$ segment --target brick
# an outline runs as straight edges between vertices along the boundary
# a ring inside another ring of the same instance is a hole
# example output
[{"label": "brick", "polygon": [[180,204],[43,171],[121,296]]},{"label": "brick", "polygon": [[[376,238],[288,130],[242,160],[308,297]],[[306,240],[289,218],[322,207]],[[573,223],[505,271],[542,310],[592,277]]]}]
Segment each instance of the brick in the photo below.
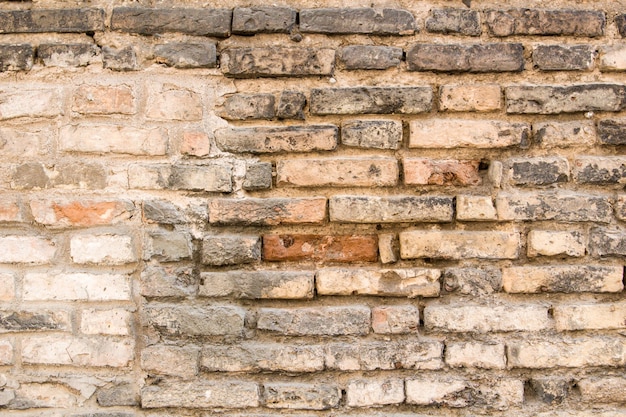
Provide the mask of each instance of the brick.
[{"label": "brick", "polygon": [[305,94],[295,91],[283,91],[279,98],[276,115],[279,119],[295,119],[304,120],[304,108],[307,102]]},{"label": "brick", "polygon": [[335,51],[331,49],[297,48],[274,47],[236,48],[229,48],[221,51],[220,60],[220,67],[225,75],[235,77],[246,78],[292,76],[331,75],[334,69]]},{"label": "brick", "polygon": [[561,71],[584,70],[593,70],[596,53],[596,47],[591,45],[538,45],[533,48],[532,58],[534,66],[543,71]]},{"label": "brick", "polygon": [[491,35],[502,37],[516,35],[553,35],[585,37],[595,37],[604,35],[605,21],[605,14],[600,11],[566,9],[554,10],[517,8],[505,10],[487,10],[485,19]]},{"label": "brick", "polygon": [[51,272],[39,273],[34,272],[25,274],[23,284],[23,299],[29,301],[57,300],[62,301],[82,300],[87,301],[96,301],[131,300],[130,278],[126,275],[118,274],[67,273]]},{"label": "brick", "polygon": [[130,335],[130,327],[132,315],[128,310],[118,309],[103,310],[91,309],[81,310],[81,317],[80,331],[84,334],[93,335],[99,334],[104,335],[114,335],[123,336]]},{"label": "brick", "polygon": [[103,64],[104,68],[116,71],[133,71],[139,69],[137,54],[132,46],[128,46],[123,48],[113,48],[104,46],[102,49]]},{"label": "brick", "polygon": [[9,391],[14,393],[14,397],[12,402],[8,404],[8,408],[19,409],[63,408],[70,409],[76,407],[79,399],[68,387],[57,383],[44,383],[23,383],[13,392],[5,388],[5,392]]},{"label": "brick", "polygon": [[393,378],[382,380],[354,380],[349,382],[346,392],[346,405],[349,407],[369,407],[403,403],[405,398],[404,389],[404,380]]},{"label": "brick", "polygon": [[22,341],[22,363],[36,365],[68,365],[78,367],[92,366],[97,367],[128,367],[134,356],[134,347],[131,339],[115,339],[102,337],[80,338],[75,336],[32,336]]},{"label": "brick", "polygon": [[351,120],[342,122],[341,129],[341,142],[343,145],[355,147],[375,149],[398,149],[402,141],[403,132],[402,123],[398,121],[388,120]]},{"label": "brick", "polygon": [[174,376],[185,378],[191,378],[198,374],[198,364],[200,353],[200,349],[193,347],[183,347],[164,345],[155,345],[147,347],[141,351],[141,369],[152,374]]},{"label": "brick", "polygon": [[7,301],[12,301],[15,297],[15,275],[11,273],[0,273],[0,302]]},{"label": "brick", "polygon": [[101,235],[76,235],[71,238],[70,243],[70,255],[74,263],[85,264],[94,264],[117,265],[135,262],[138,260],[134,250],[131,236],[125,235],[117,235],[103,234]]},{"label": "brick", "polygon": [[[99,389],[96,394],[98,405],[105,407],[122,406],[139,406],[138,389],[130,382],[122,381],[111,386],[104,387]],[[130,417],[127,415],[118,415],[114,414],[112,417]],[[92,416],[83,416],[86,417],[94,417]],[[110,417],[105,415],[104,417]]]},{"label": "brick", "polygon": [[612,229],[604,228],[591,228],[589,247],[590,251],[593,255],[600,256],[620,256],[626,254],[626,234],[623,229],[610,228]]},{"label": "brick", "polygon": [[55,228],[60,227],[77,227],[118,224],[129,220],[135,213],[135,206],[131,201],[125,200],[60,200],[34,200],[30,202],[30,208],[34,219],[37,223]]},{"label": "brick", "polygon": [[142,270],[140,280],[140,294],[145,297],[187,297],[195,295],[198,289],[198,285],[190,267],[178,267],[163,265],[148,265]]},{"label": "brick", "polygon": [[460,221],[492,221],[497,220],[497,213],[492,198],[489,196],[459,195],[456,198],[456,219]]},{"label": "brick", "polygon": [[217,56],[216,45],[213,43],[204,43],[200,44],[194,43],[168,43],[155,46],[154,53],[156,62],[164,64],[171,67],[186,69],[187,68],[215,68],[217,65]]},{"label": "brick", "polygon": [[482,32],[480,16],[480,12],[474,10],[470,10],[451,8],[445,8],[441,9],[435,9],[431,10],[429,16],[426,20],[425,25],[427,31],[432,33],[453,34],[457,34],[467,36],[480,36]]},{"label": "brick", "polygon": [[[543,148],[564,148],[576,146],[591,146],[596,143],[596,133],[593,121],[580,121],[566,122],[550,121],[533,123],[534,140],[536,144]],[[601,121],[598,125],[602,125]]]},{"label": "brick", "polygon": [[370,330],[370,308],[363,306],[354,305],[349,307],[338,306],[330,307],[295,308],[260,308],[258,314],[257,329],[281,334],[289,336],[328,336],[351,335],[367,335]]},{"label": "brick", "polygon": [[260,162],[247,165],[246,168],[246,172],[242,186],[243,190],[252,191],[270,189],[272,186],[272,163]]},{"label": "brick", "polygon": [[154,156],[166,154],[168,141],[167,131],[161,128],[151,128],[147,129],[116,125],[87,125],[82,124],[65,126],[60,130],[59,139],[59,150],[66,152],[100,153],[113,153]]},{"label": "brick", "polygon": [[49,132],[44,129],[38,129],[8,128],[0,127],[0,147],[4,158],[11,158],[15,157],[24,158],[37,158],[48,153],[47,146],[51,139]]},{"label": "brick", "polygon": [[289,383],[279,383],[271,382],[264,384],[263,394],[265,401],[265,407],[273,409],[295,409],[318,410],[325,410],[338,407],[341,396],[340,390],[335,385],[319,384]]},{"label": "brick", "polygon": [[185,222],[185,217],[182,208],[166,200],[147,200],[143,202],[143,220],[149,223],[170,224],[180,224]]},{"label": "brick", "polygon": [[526,193],[499,193],[496,198],[496,207],[499,219],[504,220],[526,221],[530,220],[535,221],[550,220],[562,222],[594,222],[607,223],[611,221],[612,215],[612,208],[607,198],[599,195],[591,195],[561,191],[556,192]]},{"label": "brick", "polygon": [[392,35],[410,35],[418,31],[418,27],[413,16],[409,11],[400,9],[346,8],[317,8],[300,10],[299,17],[300,30],[304,33],[349,34]]},{"label": "brick", "polygon": [[19,201],[8,201],[6,200],[0,203],[0,223],[4,223],[23,222],[24,220],[22,205]]},{"label": "brick", "polygon": [[338,137],[338,128],[330,125],[312,125],[314,126],[256,127],[235,127],[216,130],[216,145],[225,152],[254,153],[301,152],[332,150],[336,148]]},{"label": "brick", "polygon": [[201,358],[201,366],[203,370],[210,372],[315,372],[324,370],[324,352],[322,347],[313,345],[287,345],[283,343],[253,343],[248,342],[235,345],[204,345]]},{"label": "brick", "polygon": [[395,233],[384,233],[378,235],[380,260],[384,264],[397,262],[399,258],[399,247],[397,237]]},{"label": "brick", "polygon": [[483,259],[515,259],[519,258],[520,240],[520,234],[516,232],[495,231],[491,232],[471,231],[439,231],[413,230],[399,233],[401,253],[403,259],[427,258],[458,259],[474,258]]},{"label": "brick", "polygon": [[372,329],[374,333],[381,334],[399,334],[416,333],[420,324],[420,316],[419,309],[411,305],[399,305],[397,306],[390,306],[376,307],[372,308]]},{"label": "brick", "polygon": [[12,342],[9,340],[0,340],[0,364],[5,365],[10,365],[14,363],[14,350]]},{"label": "brick", "polygon": [[82,114],[94,115],[95,114],[136,114],[135,96],[132,87],[125,85],[80,85],[74,92],[72,99],[72,111]]},{"label": "brick", "polygon": [[0,120],[5,120],[23,117],[55,117],[64,113],[62,108],[63,98],[62,91],[58,88],[43,87],[35,89],[21,88],[17,89],[13,88],[5,88],[0,89]]},{"label": "brick", "polygon": [[184,408],[220,408],[233,409],[259,407],[260,397],[259,387],[257,383],[231,380],[222,380],[216,381],[199,379],[191,381],[166,380],[156,385],[145,386],[141,391],[142,408],[159,408],[168,407],[173,408],[177,407]]},{"label": "brick", "polygon": [[480,161],[476,160],[465,161],[453,160],[438,160],[427,158],[403,158],[404,181],[406,185],[479,185],[482,181],[478,172]]},{"label": "brick", "polygon": [[620,292],[623,288],[622,277],[624,268],[616,266],[584,265],[551,265],[549,266],[508,267],[503,269],[503,289],[509,293],[529,293],[552,292],[572,293],[581,292]]},{"label": "brick", "polygon": [[221,117],[230,120],[272,119],[275,115],[275,98],[273,94],[235,94],[227,98],[224,103]]},{"label": "brick", "polygon": [[448,84],[442,85],[439,89],[439,110],[443,111],[460,112],[487,112],[501,109],[503,103],[501,95],[501,89],[499,85],[495,84]]},{"label": "brick", "polygon": [[45,66],[66,67],[80,67],[101,62],[100,54],[100,50],[97,45],[84,43],[85,44],[40,44],[37,49],[37,57],[41,59]]},{"label": "brick", "polygon": [[459,305],[441,305],[431,304],[426,306],[424,312],[425,328],[430,331],[482,333],[519,331],[538,331],[554,328],[549,316],[548,307],[544,305],[531,305],[513,304],[494,306],[470,305],[465,304]]},{"label": "brick", "polygon": [[610,145],[622,145],[626,144],[626,120],[622,119],[607,119],[598,121],[598,136],[601,144]]},{"label": "brick", "polygon": [[252,35],[258,33],[290,33],[296,25],[297,11],[291,8],[285,7],[236,7],[233,12],[232,27],[233,34]]},{"label": "brick", "polygon": [[210,235],[204,237],[202,243],[201,262],[206,265],[218,266],[244,264],[253,263],[261,260],[261,239],[256,236],[228,235]]},{"label": "brick", "polygon": [[29,70],[32,68],[34,59],[34,49],[32,45],[28,44],[18,44],[14,45],[0,45],[0,72],[9,71]]},{"label": "brick", "polygon": [[626,195],[622,194],[618,194],[615,203],[615,216],[620,220],[625,220],[626,218]]},{"label": "brick", "polygon": [[585,84],[562,86],[537,85],[511,86],[505,88],[506,102],[506,113],[537,114],[553,114],[595,111],[621,111],[626,104],[626,87],[622,85],[610,84],[591,84]]},{"label": "brick", "polygon": [[204,272],[200,274],[201,282],[198,295],[205,297],[230,297],[248,299],[309,299],[314,297],[314,272],[280,271],[229,271],[227,272]]},{"label": "brick", "polygon": [[162,85],[156,87],[149,92],[145,113],[147,119],[166,121],[174,120],[185,121],[194,121],[201,120],[203,112],[202,107],[202,101],[200,95],[192,91],[171,85]]},{"label": "brick", "polygon": [[244,329],[245,310],[241,308],[232,306],[211,306],[207,307],[179,306],[156,304],[158,305],[147,305],[143,310],[143,318],[145,323],[155,328],[163,335],[178,336],[240,336]]},{"label": "brick", "polygon": [[527,185],[531,186],[538,185],[546,185],[564,182],[568,182],[569,178],[569,164],[566,158],[558,157],[537,157],[535,158],[512,158],[504,162],[504,174],[507,178],[508,182],[514,185]]},{"label": "brick", "polygon": [[288,187],[317,187],[326,186],[349,187],[376,187],[395,186],[398,181],[398,166],[396,158],[380,157],[372,158],[337,158],[315,159],[287,159],[278,161],[276,168],[277,174],[277,186]]},{"label": "brick", "polygon": [[34,236],[9,236],[0,236],[0,263],[16,263],[41,264],[50,262],[54,257],[57,249],[54,241],[45,238]]},{"label": "brick", "polygon": [[589,337],[585,338],[567,338],[560,340],[532,340],[512,341],[507,343],[507,351],[508,367],[513,368],[547,369],[559,367],[570,368],[581,368],[591,366],[623,366],[626,362],[623,341],[612,337]]},{"label": "brick", "polygon": [[618,156],[617,157],[587,156],[577,156],[573,165],[573,176],[575,181],[584,184],[621,184],[626,183],[626,158]]},{"label": "brick", "polygon": [[539,230],[532,230],[528,232],[527,241],[527,254],[529,257],[544,256],[563,256],[580,257],[585,255],[585,235],[579,231],[561,231]]},{"label": "brick", "polygon": [[626,48],[622,45],[611,45],[609,46],[604,46],[600,47],[599,69],[603,72],[617,72],[626,70]]},{"label": "brick", "polygon": [[434,370],[441,369],[443,365],[442,359],[443,343],[435,341],[422,340],[418,341],[393,341],[373,342],[343,343],[327,344],[325,358],[326,367],[331,370],[350,371],[365,370],[363,371],[404,369],[425,370]]},{"label": "brick", "polygon": [[616,303],[600,304],[595,303],[591,304],[582,304],[560,305],[554,306],[554,316],[556,329],[560,331],[589,330],[610,330],[626,328],[626,304],[622,303]]},{"label": "brick", "polygon": [[502,278],[500,270],[497,268],[487,267],[482,269],[476,268],[448,268],[444,270],[443,277],[443,289],[448,292],[458,292],[463,295],[482,296],[495,293],[501,291],[502,287]]},{"label": "brick", "polygon": [[210,155],[211,146],[209,137],[205,132],[187,131],[183,133],[180,148],[180,152],[185,155],[200,157],[205,157]]},{"label": "brick", "polygon": [[415,114],[429,112],[432,107],[433,96],[431,87],[424,86],[420,87],[362,87],[340,88],[320,88],[311,90],[310,101],[310,112],[315,115],[350,114]]},{"label": "brick", "polygon": [[296,234],[287,235],[267,234],[263,236],[263,259],[267,261],[304,261],[308,260],[320,262],[376,262],[378,241],[376,235],[318,235]]},{"label": "brick", "polygon": [[107,174],[102,164],[96,163],[64,162],[51,167],[46,167],[39,163],[27,163],[13,167],[12,173],[11,188],[20,190],[25,189],[29,190],[36,189],[60,188],[71,189],[101,189],[106,187]]},{"label": "brick", "polygon": [[445,357],[446,364],[455,368],[470,368],[493,369],[506,369],[506,361],[505,348],[504,344],[496,343],[464,342],[458,342],[456,343],[450,343],[446,344]]},{"label": "brick", "polygon": [[437,406],[446,406],[456,408],[471,406],[480,406],[484,408],[502,410],[521,405],[524,399],[524,381],[505,378],[499,378],[497,382],[481,381],[472,381],[455,378],[436,379],[423,377],[419,378],[406,380],[406,402],[409,404]]},{"label": "brick", "polygon": [[357,269],[321,269],[316,272],[316,289],[318,295],[368,295],[406,297],[412,298],[419,297],[439,297],[440,287],[439,279],[441,272],[436,269],[397,269],[379,270]]},{"label": "brick", "polygon": [[410,122],[410,133],[409,148],[416,148],[479,148],[483,149],[512,147],[513,146],[525,146],[530,136],[530,125],[526,123],[507,122],[490,120],[440,119],[436,120],[417,120]]},{"label": "brick", "polygon": [[178,231],[152,231],[146,233],[144,240],[143,251],[143,260],[157,259],[161,262],[174,262],[192,258],[192,245],[191,236],[188,232]]},{"label": "brick", "polygon": [[619,32],[622,37],[626,37],[626,15],[624,14],[620,14],[615,17],[615,22],[617,26]]},{"label": "brick", "polygon": [[144,189],[164,189],[213,192],[232,192],[232,167],[229,163],[216,162],[200,165],[172,165],[160,164],[142,165],[136,164],[130,165],[128,169],[129,183],[129,188]]},{"label": "brick", "polygon": [[44,32],[73,33],[101,31],[105,30],[105,11],[101,9],[89,8],[83,8],[79,9],[51,9],[29,10],[5,10],[0,13],[0,33],[40,33]]},{"label": "brick", "polygon": [[204,8],[200,9],[182,8],[160,8],[117,7],[113,9],[111,20],[111,29],[119,31],[147,35],[172,32],[176,32],[200,36],[228,37],[230,33],[230,27],[232,16],[232,11],[228,9],[220,9]]},{"label": "brick", "polygon": [[354,45],[341,48],[339,54],[339,61],[347,70],[382,70],[399,66],[403,59],[403,50],[397,47],[366,45]]},{"label": "brick", "polygon": [[534,378],[529,381],[533,393],[544,403],[554,405],[561,404],[570,393],[572,383],[570,380],[557,378]]},{"label": "brick", "polygon": [[52,331],[71,331],[72,326],[70,320],[70,315],[68,311],[58,310],[41,310],[4,310],[0,311],[0,333],[23,332]]},{"label": "brick", "polygon": [[452,197],[436,196],[400,196],[386,197],[364,196],[333,196],[329,201],[330,220],[335,222],[352,223],[386,223],[409,222],[451,222],[453,217],[453,201]]},{"label": "brick", "polygon": [[407,51],[406,59],[409,71],[458,72],[519,72],[524,70],[524,47],[520,44],[493,43],[489,44],[417,44]]},{"label": "brick", "polygon": [[626,379],[622,377],[601,377],[599,378],[584,378],[578,381],[577,385],[580,390],[582,400],[586,402],[590,402],[594,404],[599,403],[624,403],[624,393],[626,393]]}]

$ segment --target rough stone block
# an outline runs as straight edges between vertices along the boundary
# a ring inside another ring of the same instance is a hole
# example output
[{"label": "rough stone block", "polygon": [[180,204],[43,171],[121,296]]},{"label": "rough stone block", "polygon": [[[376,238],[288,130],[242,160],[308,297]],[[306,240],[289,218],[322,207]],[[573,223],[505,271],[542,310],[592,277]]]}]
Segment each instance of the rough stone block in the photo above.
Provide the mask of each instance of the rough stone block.
[{"label": "rough stone block", "polygon": [[462,221],[493,221],[497,220],[497,213],[492,198],[489,196],[457,195],[456,200],[456,219]]},{"label": "rough stone block", "polygon": [[444,270],[443,277],[443,290],[450,292],[458,292],[463,295],[482,296],[495,293],[500,292],[502,288],[502,278],[500,269],[491,267],[486,267],[482,269],[476,268],[449,268]]},{"label": "rough stone block", "polygon": [[34,336],[24,339],[22,346],[22,359],[25,364],[40,365],[68,365],[76,367],[128,367],[134,357],[134,347],[131,339],[117,339],[101,337],[93,337],[87,338],[67,336],[49,335],[51,336]]},{"label": "rough stone block", "polygon": [[626,183],[626,158],[619,156],[611,156],[607,157],[597,156],[578,156],[574,161],[573,174],[574,180],[579,183],[586,184],[622,184]]},{"label": "rough stone block", "polygon": [[147,347],[141,351],[141,369],[151,374],[175,376],[188,379],[193,377],[198,374],[198,365],[200,349],[195,347],[183,347],[164,345],[153,345]]},{"label": "rough stone block", "polygon": [[626,232],[622,229],[593,228],[590,233],[589,252],[597,256],[617,256],[626,255]]},{"label": "rough stone block", "polygon": [[198,285],[194,276],[191,268],[187,267],[162,266],[148,265],[143,269],[140,279],[140,294],[145,297],[179,297],[177,298],[193,296],[197,293]]},{"label": "rough stone block", "polygon": [[64,113],[62,108],[63,98],[62,91],[58,88],[43,87],[34,89],[23,86],[19,88],[0,88],[0,120],[5,120],[23,117],[55,117]]},{"label": "rough stone block", "polygon": [[193,252],[191,236],[188,232],[178,231],[151,231],[146,233],[144,240],[143,251],[143,259],[146,260],[154,259],[163,262],[173,262],[187,259],[191,259]]},{"label": "rough stone block", "polygon": [[600,52],[599,69],[603,72],[620,72],[626,70],[626,48],[622,45],[619,44],[615,45],[608,45],[600,47]]},{"label": "rough stone block", "polygon": [[77,87],[72,97],[72,111],[82,114],[94,115],[119,114],[135,114],[136,110],[134,89],[126,85],[92,85],[82,85]]},{"label": "rough stone block", "polygon": [[4,309],[0,311],[0,333],[21,332],[56,331],[62,332],[65,331],[71,331],[71,326],[69,311],[57,310],[22,310]]},{"label": "rough stone block", "polygon": [[297,91],[284,91],[280,94],[276,116],[280,119],[295,119],[304,120],[304,108],[307,102],[306,97],[304,94]]},{"label": "rough stone block", "polygon": [[260,162],[247,165],[246,168],[246,172],[242,186],[243,190],[251,191],[269,189],[272,187],[272,164],[267,162]]},{"label": "rough stone block", "polygon": [[232,166],[228,163],[224,163],[216,161],[201,165],[170,165],[160,164],[142,165],[136,164],[130,165],[128,169],[129,183],[129,188],[146,189],[164,189],[213,192],[231,192],[233,187],[232,180]]},{"label": "rough stone block", "polygon": [[154,120],[167,121],[173,120],[184,121],[196,121],[202,119],[203,111],[202,100],[199,94],[187,89],[171,85],[160,85],[151,89],[148,95],[147,104],[145,112],[146,118]]},{"label": "rough stone block", "polygon": [[326,197],[313,197],[311,198],[293,198],[233,199],[214,199],[209,202],[209,223],[216,225],[268,225],[314,223],[322,223],[326,218]]},{"label": "rough stone block", "polygon": [[529,186],[544,185],[566,182],[569,180],[569,174],[570,170],[568,160],[561,157],[538,157],[536,158],[512,158],[504,162],[505,175],[509,183],[516,185],[525,185]]},{"label": "rough stone block", "polygon": [[133,47],[129,46],[122,48],[112,48],[106,46],[102,48],[102,53],[104,68],[116,71],[131,71],[138,70],[139,66],[136,53]]},{"label": "rough stone block", "polygon": [[554,306],[554,316],[556,329],[560,331],[593,330],[613,330],[626,328],[626,304],[622,302],[617,303],[595,304],[590,304],[586,303],[582,304],[558,305]]},{"label": "rough stone block", "polygon": [[446,344],[445,361],[449,366],[456,368],[471,368],[494,369],[506,369],[506,364],[505,345],[500,343],[460,342],[455,343],[450,343]]},{"label": "rough stone block", "polygon": [[601,403],[619,403],[623,402],[624,392],[626,392],[626,378],[620,377],[601,377],[597,378],[584,378],[577,383],[583,401],[594,404]]},{"label": "rough stone block", "polygon": [[608,145],[622,145],[626,144],[626,119],[606,119],[598,121],[598,127],[597,127],[600,143]]}]

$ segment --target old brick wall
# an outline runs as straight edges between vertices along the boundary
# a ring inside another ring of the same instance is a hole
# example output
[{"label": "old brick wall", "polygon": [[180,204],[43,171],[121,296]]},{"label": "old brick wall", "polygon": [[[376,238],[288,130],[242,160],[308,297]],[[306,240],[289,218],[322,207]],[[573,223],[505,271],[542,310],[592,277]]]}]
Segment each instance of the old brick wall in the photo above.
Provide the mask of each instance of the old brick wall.
[{"label": "old brick wall", "polygon": [[399,416],[626,417],[626,304],[623,284],[626,249],[626,116],[626,1],[469,1],[246,1],[1,0],[0,13],[0,415],[24,417]]}]

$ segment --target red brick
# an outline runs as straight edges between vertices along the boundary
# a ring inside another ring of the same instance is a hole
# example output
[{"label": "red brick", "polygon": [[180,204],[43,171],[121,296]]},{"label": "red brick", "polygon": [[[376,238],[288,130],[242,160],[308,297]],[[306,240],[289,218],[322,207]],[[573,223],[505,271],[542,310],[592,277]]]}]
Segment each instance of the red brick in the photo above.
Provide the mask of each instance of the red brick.
[{"label": "red brick", "polygon": [[378,257],[378,240],[376,235],[343,235],[339,236],[321,235],[304,235],[293,234],[289,235],[263,235],[263,258],[268,261],[296,261],[305,260],[335,262],[376,262]]}]

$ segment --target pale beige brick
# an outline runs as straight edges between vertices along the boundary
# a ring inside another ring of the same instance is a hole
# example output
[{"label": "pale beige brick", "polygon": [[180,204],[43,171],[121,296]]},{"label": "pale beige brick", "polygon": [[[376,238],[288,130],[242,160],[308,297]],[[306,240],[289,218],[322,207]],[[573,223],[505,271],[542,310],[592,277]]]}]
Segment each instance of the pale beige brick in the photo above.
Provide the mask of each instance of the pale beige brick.
[{"label": "pale beige brick", "polygon": [[553,121],[533,123],[534,141],[543,148],[563,148],[579,146],[590,146],[597,142],[596,129],[593,121]]},{"label": "pale beige brick", "polygon": [[199,157],[209,156],[211,147],[209,136],[205,132],[191,131],[183,132],[180,148],[180,152],[183,154]]},{"label": "pale beige brick", "polygon": [[325,410],[338,407],[341,396],[341,392],[338,387],[334,385],[317,383],[313,384],[307,383],[298,383],[290,382],[286,383],[278,382],[266,382],[264,385],[264,398],[266,407],[274,409],[293,409],[316,410]]},{"label": "pale beige brick", "polygon": [[27,383],[21,384],[15,392],[15,398],[14,402],[21,405],[19,408],[30,409],[61,408],[70,409],[77,406],[79,400],[69,387],[56,383]]},{"label": "pale beige brick", "polygon": [[459,195],[456,198],[456,216],[457,220],[466,221],[492,221],[497,220],[497,213],[492,198],[489,196]]},{"label": "pale beige brick", "polygon": [[606,329],[621,329],[626,328],[626,303],[592,304],[555,305],[554,309],[554,317],[557,330],[583,330]]},{"label": "pale beige brick", "polygon": [[506,232],[492,231],[488,232],[476,231],[442,231],[412,230],[399,233],[401,258],[405,259],[422,258],[461,259],[471,258],[490,259],[515,259],[519,257],[520,239],[520,234],[516,232]]},{"label": "pale beige brick", "polygon": [[27,364],[61,365],[105,367],[127,367],[134,358],[134,347],[131,339],[116,339],[100,337],[83,338],[68,336],[40,336],[22,339],[22,361]]},{"label": "pale beige brick", "polygon": [[82,114],[134,114],[136,111],[134,93],[132,87],[125,85],[81,85],[75,91],[72,97],[72,111]]},{"label": "pale beige brick", "polygon": [[485,112],[499,110],[503,105],[500,85],[495,84],[457,84],[453,85],[444,85],[439,88],[439,107],[441,111],[468,112]]},{"label": "pale beige brick", "polygon": [[585,265],[547,265],[545,266],[527,266],[503,268],[503,274],[502,279],[504,291],[513,293],[563,292],[567,293],[584,292],[620,292],[623,288],[623,268],[619,266]]},{"label": "pale beige brick", "polygon": [[544,256],[553,256],[564,255],[574,257],[580,257],[585,255],[585,248],[584,235],[579,231],[559,231],[537,230],[532,230],[528,233],[527,240],[527,254],[529,257]]},{"label": "pale beige brick", "polygon": [[172,85],[167,85],[153,86],[150,90],[148,96],[145,114],[148,119],[163,121],[169,121],[173,120],[184,121],[190,121],[201,120],[203,113],[201,96],[198,94],[189,90]]},{"label": "pale beige brick", "polygon": [[379,249],[379,253],[380,259],[383,264],[394,263],[398,261],[399,257],[399,248],[397,236],[396,234],[388,233],[378,234]]},{"label": "pale beige brick", "polygon": [[14,299],[15,295],[15,275],[11,273],[0,273],[0,301],[10,301]]},{"label": "pale beige brick", "polygon": [[41,264],[49,262],[54,258],[57,248],[54,241],[40,237],[30,236],[0,236],[0,263],[22,263]]},{"label": "pale beige brick", "polygon": [[476,160],[458,160],[444,159],[438,160],[427,158],[403,158],[404,181],[406,185],[456,185],[461,186],[480,185],[482,180],[478,172],[480,161]]},{"label": "pale beige brick", "polygon": [[129,311],[122,309],[101,310],[95,309],[87,309],[81,311],[81,320],[80,329],[83,334],[96,335],[94,334],[113,335],[120,335],[122,336],[130,334],[130,324],[132,315]]},{"label": "pale beige brick", "polygon": [[527,142],[530,132],[530,125],[525,123],[513,123],[500,121],[488,120],[442,119],[425,119],[410,122],[410,135],[409,148],[416,148],[498,148],[519,146]]},{"label": "pale beige brick", "polygon": [[498,343],[462,342],[446,344],[445,361],[450,367],[467,368],[500,369],[505,369],[506,365],[506,361],[505,348],[504,344]]},{"label": "pale beige brick", "polygon": [[144,348],[141,353],[141,366],[144,371],[161,375],[165,375],[176,376],[184,378],[190,378],[194,376],[198,373],[198,365],[200,352],[199,348],[193,347],[183,347],[163,345],[155,345]]},{"label": "pale beige brick", "polygon": [[45,87],[33,88],[30,86],[18,85],[12,82],[9,89],[6,85],[0,85],[0,120],[4,120],[22,117],[54,117],[62,114],[63,99],[62,90],[55,87],[49,88]]},{"label": "pale beige brick", "polygon": [[385,306],[372,308],[372,328],[374,333],[385,334],[400,334],[417,332],[420,324],[420,313],[417,307],[410,305],[401,305],[397,306]]},{"label": "pale beige brick", "polygon": [[601,71],[622,71],[626,70],[626,48],[624,45],[618,44],[616,45],[612,45],[602,46],[600,49],[600,60],[599,67]]},{"label": "pale beige brick", "polygon": [[183,408],[241,408],[258,407],[260,402],[260,392],[259,387],[255,382],[240,381],[199,379],[191,381],[164,381],[157,385],[146,386],[141,390],[142,408],[149,408],[178,407]]},{"label": "pale beige brick", "polygon": [[71,238],[70,243],[70,255],[74,263],[83,264],[96,264],[117,265],[135,262],[137,260],[131,236],[125,235],[116,235],[105,234],[101,235],[76,235]]},{"label": "pale beige brick", "polygon": [[129,277],[125,275],[115,274],[71,273],[51,272],[44,273],[28,273],[24,275],[23,292],[23,299],[28,301],[45,300],[83,300],[94,301],[117,300],[130,300],[131,294]]},{"label": "pale beige brick", "polygon": [[2,339],[0,342],[0,365],[9,365],[14,363],[14,342],[9,339]]},{"label": "pale beige brick", "polygon": [[356,380],[352,381],[348,384],[346,396],[346,403],[348,407],[368,407],[402,403],[405,399],[404,388],[404,381],[401,379],[391,378],[383,380]]},{"label": "pale beige brick", "polygon": [[419,269],[391,269],[387,270],[357,269],[322,269],[317,272],[316,279],[317,293],[323,295],[349,295],[353,294],[406,297],[412,298],[420,296],[425,297],[434,297],[439,296],[441,271],[436,269]]},{"label": "pale beige brick", "polygon": [[158,156],[166,154],[168,143],[168,135],[167,130],[158,127],[146,128],[138,128],[124,125],[102,124],[81,124],[64,126],[59,132],[59,150],[67,152],[127,154],[141,156]]},{"label": "pale beige brick", "polygon": [[620,377],[601,377],[597,378],[584,378],[577,383],[583,401],[594,404],[601,403],[614,403],[616,402],[623,403],[626,396],[626,378]]}]

